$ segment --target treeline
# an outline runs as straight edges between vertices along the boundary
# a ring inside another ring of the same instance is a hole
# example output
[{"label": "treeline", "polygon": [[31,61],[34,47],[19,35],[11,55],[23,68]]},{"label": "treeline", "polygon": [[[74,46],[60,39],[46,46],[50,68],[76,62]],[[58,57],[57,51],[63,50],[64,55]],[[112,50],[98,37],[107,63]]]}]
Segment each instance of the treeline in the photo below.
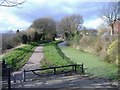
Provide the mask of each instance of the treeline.
[{"label": "treeline", "polygon": [[20,44],[26,44],[30,42],[43,41],[41,40],[46,41],[54,41],[56,36],[59,36],[66,39],[69,39],[75,35],[77,31],[79,26],[81,26],[81,25],[83,22],[82,16],[78,15],[69,15],[71,16],[66,16],[61,19],[62,20],[58,22],[51,18],[47,17],[43,18],[39,18],[33,21],[33,22],[28,28],[28,29],[23,31],[17,30],[16,33],[7,33],[2,35],[2,47],[3,51],[9,49],[10,49]]},{"label": "treeline", "polygon": [[35,42],[41,40],[47,41],[51,41],[54,40],[56,32],[56,30],[55,21],[53,19],[49,18],[41,18],[36,20],[35,20],[31,26],[26,30],[21,31],[19,30],[16,31],[16,33],[10,33],[12,32],[4,33],[2,35],[2,52],[3,52],[8,49],[10,49],[17,46],[17,45],[22,44],[26,44],[30,42]]}]

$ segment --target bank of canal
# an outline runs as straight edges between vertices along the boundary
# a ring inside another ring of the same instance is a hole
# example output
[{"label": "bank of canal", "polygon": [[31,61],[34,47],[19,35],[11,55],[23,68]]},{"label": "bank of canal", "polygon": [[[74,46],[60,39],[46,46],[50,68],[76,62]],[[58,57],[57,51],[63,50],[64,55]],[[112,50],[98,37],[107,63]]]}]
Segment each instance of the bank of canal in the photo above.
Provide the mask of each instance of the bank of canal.
[{"label": "bank of canal", "polygon": [[114,80],[112,79],[117,79],[118,77],[118,67],[116,65],[108,63],[104,61],[102,61],[96,56],[89,53],[84,52],[73,48],[72,47],[62,46],[60,44],[59,48],[60,47],[62,51],[65,55],[76,63],[78,64],[80,63],[84,63],[84,68],[85,66],[86,72],[87,74],[96,76],[101,77],[107,78],[110,79]]}]

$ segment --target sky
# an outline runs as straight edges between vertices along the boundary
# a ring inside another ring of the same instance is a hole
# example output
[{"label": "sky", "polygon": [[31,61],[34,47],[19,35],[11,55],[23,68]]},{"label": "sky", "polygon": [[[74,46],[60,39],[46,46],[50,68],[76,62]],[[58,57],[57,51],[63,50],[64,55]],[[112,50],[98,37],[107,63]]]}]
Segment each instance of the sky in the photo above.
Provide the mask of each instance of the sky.
[{"label": "sky", "polygon": [[11,30],[18,30],[16,29],[22,30],[26,29],[31,25],[34,20],[39,18],[46,17],[51,17],[57,21],[58,21],[65,16],[73,14],[78,14],[82,16],[84,21],[83,25],[87,28],[93,28],[95,29],[102,23],[100,11],[100,8],[105,7],[103,6],[109,2],[88,2],[88,0],[86,2],[82,0],[27,0],[25,3],[16,7],[4,7],[0,6],[0,32],[5,32]]}]

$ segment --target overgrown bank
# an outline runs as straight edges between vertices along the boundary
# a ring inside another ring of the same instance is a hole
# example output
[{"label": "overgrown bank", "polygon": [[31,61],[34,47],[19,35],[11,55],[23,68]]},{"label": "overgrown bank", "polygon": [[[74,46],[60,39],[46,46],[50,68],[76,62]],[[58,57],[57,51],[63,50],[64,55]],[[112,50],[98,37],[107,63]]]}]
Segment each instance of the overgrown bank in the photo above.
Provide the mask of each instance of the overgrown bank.
[{"label": "overgrown bank", "polygon": [[[66,55],[67,56],[73,60],[77,63],[83,62],[86,66],[88,69],[88,73],[95,75],[104,77],[112,79],[118,79],[118,63],[119,61],[118,56],[120,53],[118,50],[118,35],[108,35],[100,34],[102,35],[95,34],[94,36],[93,32],[91,33],[88,32],[90,31],[84,32],[84,30],[79,32],[76,35],[69,40],[68,41],[67,45],[69,45],[75,49],[65,48],[67,49],[62,49],[62,50]],[[73,54],[74,52],[74,56]]]},{"label": "overgrown bank", "polygon": [[69,41],[68,41],[71,46],[81,51],[83,51],[91,53],[98,56],[102,60],[106,61],[110,63],[114,63],[114,64],[118,65],[118,56],[120,53],[119,51],[118,53],[118,36],[116,35],[111,35],[113,36],[109,35],[105,36],[106,35],[86,35],[82,34],[81,36],[80,31],[79,33],[74,36],[76,37],[74,37]]},{"label": "overgrown bank", "polygon": [[28,44],[22,44],[24,45],[19,48],[16,48],[16,49],[10,52],[5,55],[4,55],[3,59],[8,63],[6,64],[9,64],[13,72],[14,71],[20,69],[29,59],[33,52],[34,52],[35,48],[38,44],[38,42],[32,42]]},{"label": "overgrown bank", "polygon": [[93,76],[102,77],[114,80],[117,79],[118,79],[118,67],[116,65],[108,63],[104,61],[101,61],[100,58],[92,54],[88,53],[78,50],[75,49],[71,47],[68,47],[60,46],[61,49],[64,54],[73,61],[78,64],[82,63],[84,64],[85,72],[88,74]]}]

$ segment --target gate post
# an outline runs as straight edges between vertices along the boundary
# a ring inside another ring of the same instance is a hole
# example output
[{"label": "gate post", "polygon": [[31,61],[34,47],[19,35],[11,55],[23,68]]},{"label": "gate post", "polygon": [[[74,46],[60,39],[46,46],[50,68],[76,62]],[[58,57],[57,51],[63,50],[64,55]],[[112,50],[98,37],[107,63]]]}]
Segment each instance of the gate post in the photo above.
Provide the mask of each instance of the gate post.
[{"label": "gate post", "polygon": [[77,70],[76,67],[77,69],[77,64],[75,64],[75,74]]},{"label": "gate post", "polygon": [[56,73],[56,68],[54,66],[54,76]]},{"label": "gate post", "polygon": [[26,81],[25,70],[24,68],[23,72],[23,76],[22,74],[23,78],[24,83]]},{"label": "gate post", "polygon": [[5,60],[3,60],[2,63],[2,68],[5,68]]},{"label": "gate post", "polygon": [[8,67],[7,69],[6,67],[8,74],[8,89],[11,90],[11,76],[10,71],[10,67]]},{"label": "gate post", "polygon": [[81,65],[81,73],[85,73],[84,72],[83,62]]},{"label": "gate post", "polygon": [[5,68],[7,68],[5,62],[5,60],[3,58],[2,65],[2,76],[5,76],[6,75]]}]

